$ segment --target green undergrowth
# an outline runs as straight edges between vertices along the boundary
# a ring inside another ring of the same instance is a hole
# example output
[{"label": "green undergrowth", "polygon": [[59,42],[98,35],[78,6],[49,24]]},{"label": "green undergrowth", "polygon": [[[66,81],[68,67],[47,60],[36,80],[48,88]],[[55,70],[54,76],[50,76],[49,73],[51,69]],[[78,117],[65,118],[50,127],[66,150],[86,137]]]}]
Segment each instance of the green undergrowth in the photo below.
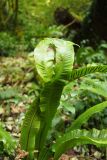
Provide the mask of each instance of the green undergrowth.
[{"label": "green undergrowth", "polygon": [[0,55],[6,56],[10,55],[14,55],[20,52],[30,52],[34,49],[36,44],[42,39],[46,37],[57,37],[57,38],[65,36],[67,29],[68,28],[64,29],[66,27],[57,25],[54,18],[54,13],[56,8],[58,7],[62,7],[69,8],[69,11],[78,19],[82,20],[88,10],[89,7],[91,2],[90,0],[82,0],[78,2],[77,0],[66,0],[68,1],[60,0],[53,1],[49,0],[42,0],[38,1],[34,0],[29,2],[28,0],[26,2],[25,0],[19,2],[19,6],[18,19],[17,26],[16,26],[10,31],[9,32],[8,27],[6,31],[3,29],[0,33],[0,38],[1,36],[0,43]]}]

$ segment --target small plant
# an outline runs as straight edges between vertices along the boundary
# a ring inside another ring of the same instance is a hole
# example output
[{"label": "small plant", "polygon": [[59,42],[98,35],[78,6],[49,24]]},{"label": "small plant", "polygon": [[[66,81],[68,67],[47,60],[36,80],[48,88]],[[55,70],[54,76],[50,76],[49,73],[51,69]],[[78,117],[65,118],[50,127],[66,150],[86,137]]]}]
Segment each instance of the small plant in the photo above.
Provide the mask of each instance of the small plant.
[{"label": "small plant", "polygon": [[12,136],[6,131],[4,130],[0,122],[0,155],[5,155],[3,154],[7,155],[11,155],[14,154],[14,150],[16,146],[16,143]]},{"label": "small plant", "polygon": [[[80,48],[78,50],[76,56],[76,60],[77,64],[81,65],[82,64],[90,64],[94,63],[107,64],[107,59],[106,54],[107,44],[104,42],[103,42],[95,49],[94,49],[91,47],[86,47],[82,44]],[[84,58],[85,56],[85,60]]]},{"label": "small plant", "polygon": [[39,43],[36,48],[34,52],[35,65],[38,76],[38,83],[40,86],[38,90],[38,94],[35,98],[35,100],[29,109],[25,116],[24,122],[22,127],[20,143],[21,145],[21,149],[26,151],[30,154],[23,159],[30,160],[47,160],[51,157],[54,157],[54,160],[58,160],[62,153],[73,147],[77,145],[86,144],[93,144],[97,146],[107,146],[107,130],[99,130],[95,129],[89,130],[82,130],[81,127],[93,114],[101,111],[107,107],[107,101],[104,102],[92,107],[80,115],[65,132],[65,134],[57,138],[55,144],[49,140],[51,136],[50,131],[52,126],[52,122],[57,111],[58,107],[60,103],[60,100],[64,87],[72,81],[88,74],[99,72],[103,73],[107,72],[107,65],[91,66],[84,67],[79,69],[73,69],[74,57],[74,51],[73,47],[74,43],[67,41],[59,39],[53,38],[46,38]]},{"label": "small plant", "polygon": [[7,32],[0,32],[0,56],[7,56],[12,55],[16,52],[14,51],[17,51],[18,47],[17,49],[17,41],[15,37],[16,36],[13,36]]}]

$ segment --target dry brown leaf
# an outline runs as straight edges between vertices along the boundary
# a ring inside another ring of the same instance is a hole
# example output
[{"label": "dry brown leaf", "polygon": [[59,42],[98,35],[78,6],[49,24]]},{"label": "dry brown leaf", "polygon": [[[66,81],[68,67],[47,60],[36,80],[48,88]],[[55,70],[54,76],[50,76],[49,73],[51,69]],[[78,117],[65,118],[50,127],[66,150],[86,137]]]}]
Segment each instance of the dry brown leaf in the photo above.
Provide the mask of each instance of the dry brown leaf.
[{"label": "dry brown leaf", "polygon": [[20,160],[28,155],[28,152],[22,150],[18,148],[17,151],[18,154],[17,155],[15,159],[16,160]]}]

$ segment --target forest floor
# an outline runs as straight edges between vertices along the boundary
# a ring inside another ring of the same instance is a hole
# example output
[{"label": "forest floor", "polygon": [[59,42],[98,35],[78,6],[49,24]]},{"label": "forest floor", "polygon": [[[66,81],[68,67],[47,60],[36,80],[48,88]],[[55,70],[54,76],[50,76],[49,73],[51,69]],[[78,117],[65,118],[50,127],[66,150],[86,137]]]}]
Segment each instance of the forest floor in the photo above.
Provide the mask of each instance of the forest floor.
[{"label": "forest floor", "polygon": [[[38,86],[34,83],[33,74],[33,70],[32,66],[29,62],[27,56],[23,55],[25,56],[7,57],[0,57],[0,120],[3,124],[5,129],[12,134],[14,138],[15,137],[19,142],[20,133],[20,129],[22,124],[23,117],[24,119],[24,114],[29,106],[32,102],[34,98],[34,91],[37,87]],[[73,150],[72,150],[66,154],[63,154],[60,160],[101,160],[102,154],[101,152],[94,148],[91,148],[91,153],[86,154],[89,156],[85,156],[85,152],[84,149],[80,149],[82,150],[78,153]],[[0,157],[0,160],[8,160],[10,159],[8,157],[4,157],[3,159]]]}]

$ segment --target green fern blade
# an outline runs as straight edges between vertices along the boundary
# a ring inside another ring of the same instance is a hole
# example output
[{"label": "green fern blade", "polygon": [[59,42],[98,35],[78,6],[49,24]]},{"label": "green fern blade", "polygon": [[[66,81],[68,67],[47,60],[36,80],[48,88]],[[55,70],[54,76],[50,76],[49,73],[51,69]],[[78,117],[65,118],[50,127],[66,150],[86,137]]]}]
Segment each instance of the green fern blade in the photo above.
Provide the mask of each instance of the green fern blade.
[{"label": "green fern blade", "polygon": [[33,160],[34,158],[34,154],[35,146],[36,136],[38,132],[40,126],[40,122],[38,114],[38,110],[39,100],[38,97],[34,102],[32,106],[29,109],[25,117],[22,128],[21,133],[21,140],[20,138],[21,149],[26,151],[30,154],[25,159],[29,160]]},{"label": "green fern blade", "polygon": [[96,94],[103,96],[103,97],[107,97],[107,88],[104,86],[107,86],[107,82],[103,82],[97,79],[84,78],[81,85],[80,84],[80,89],[83,90],[88,90]]},{"label": "green fern blade", "polygon": [[107,65],[99,65],[97,66],[92,66],[84,67],[79,69],[75,69],[71,72],[71,76],[70,77],[66,77],[66,79],[68,79],[70,81],[77,79],[88,74],[94,73],[97,72],[106,73],[107,71]]},{"label": "green fern blade", "polygon": [[80,128],[82,124],[83,124],[88,121],[89,118],[94,114],[100,112],[107,107],[107,101],[103,102],[92,107],[87,110],[83,113],[72,123],[71,127],[68,128],[68,131]]},{"label": "green fern blade", "polygon": [[39,134],[40,136],[38,138],[38,148],[41,149],[44,145],[46,141],[48,133],[49,129],[50,130],[52,122],[52,120],[56,112],[59,105],[61,95],[63,88],[65,84],[62,82],[56,82],[52,83],[45,84],[47,85],[45,86],[43,91],[42,92],[40,98],[41,96],[40,101],[40,108],[43,115],[41,121],[41,126]]},{"label": "green fern blade", "polygon": [[51,152],[50,148],[48,148],[44,147],[40,153],[39,158],[38,156],[38,160],[48,160],[52,155],[52,150]]},{"label": "green fern blade", "polygon": [[8,152],[9,155],[13,154],[16,146],[16,143],[14,139],[8,132],[3,129],[1,125],[0,126],[0,142],[3,142],[3,144],[5,152]]},{"label": "green fern blade", "polygon": [[82,130],[74,130],[70,132],[67,133],[56,141],[56,144],[53,145],[53,150],[55,151],[54,160],[58,160],[60,158],[61,154],[62,154],[71,148],[77,145],[90,144],[97,145],[95,146],[101,147],[99,146],[106,147],[107,145],[107,130],[100,130],[102,131],[95,129],[90,130],[92,131]]}]

